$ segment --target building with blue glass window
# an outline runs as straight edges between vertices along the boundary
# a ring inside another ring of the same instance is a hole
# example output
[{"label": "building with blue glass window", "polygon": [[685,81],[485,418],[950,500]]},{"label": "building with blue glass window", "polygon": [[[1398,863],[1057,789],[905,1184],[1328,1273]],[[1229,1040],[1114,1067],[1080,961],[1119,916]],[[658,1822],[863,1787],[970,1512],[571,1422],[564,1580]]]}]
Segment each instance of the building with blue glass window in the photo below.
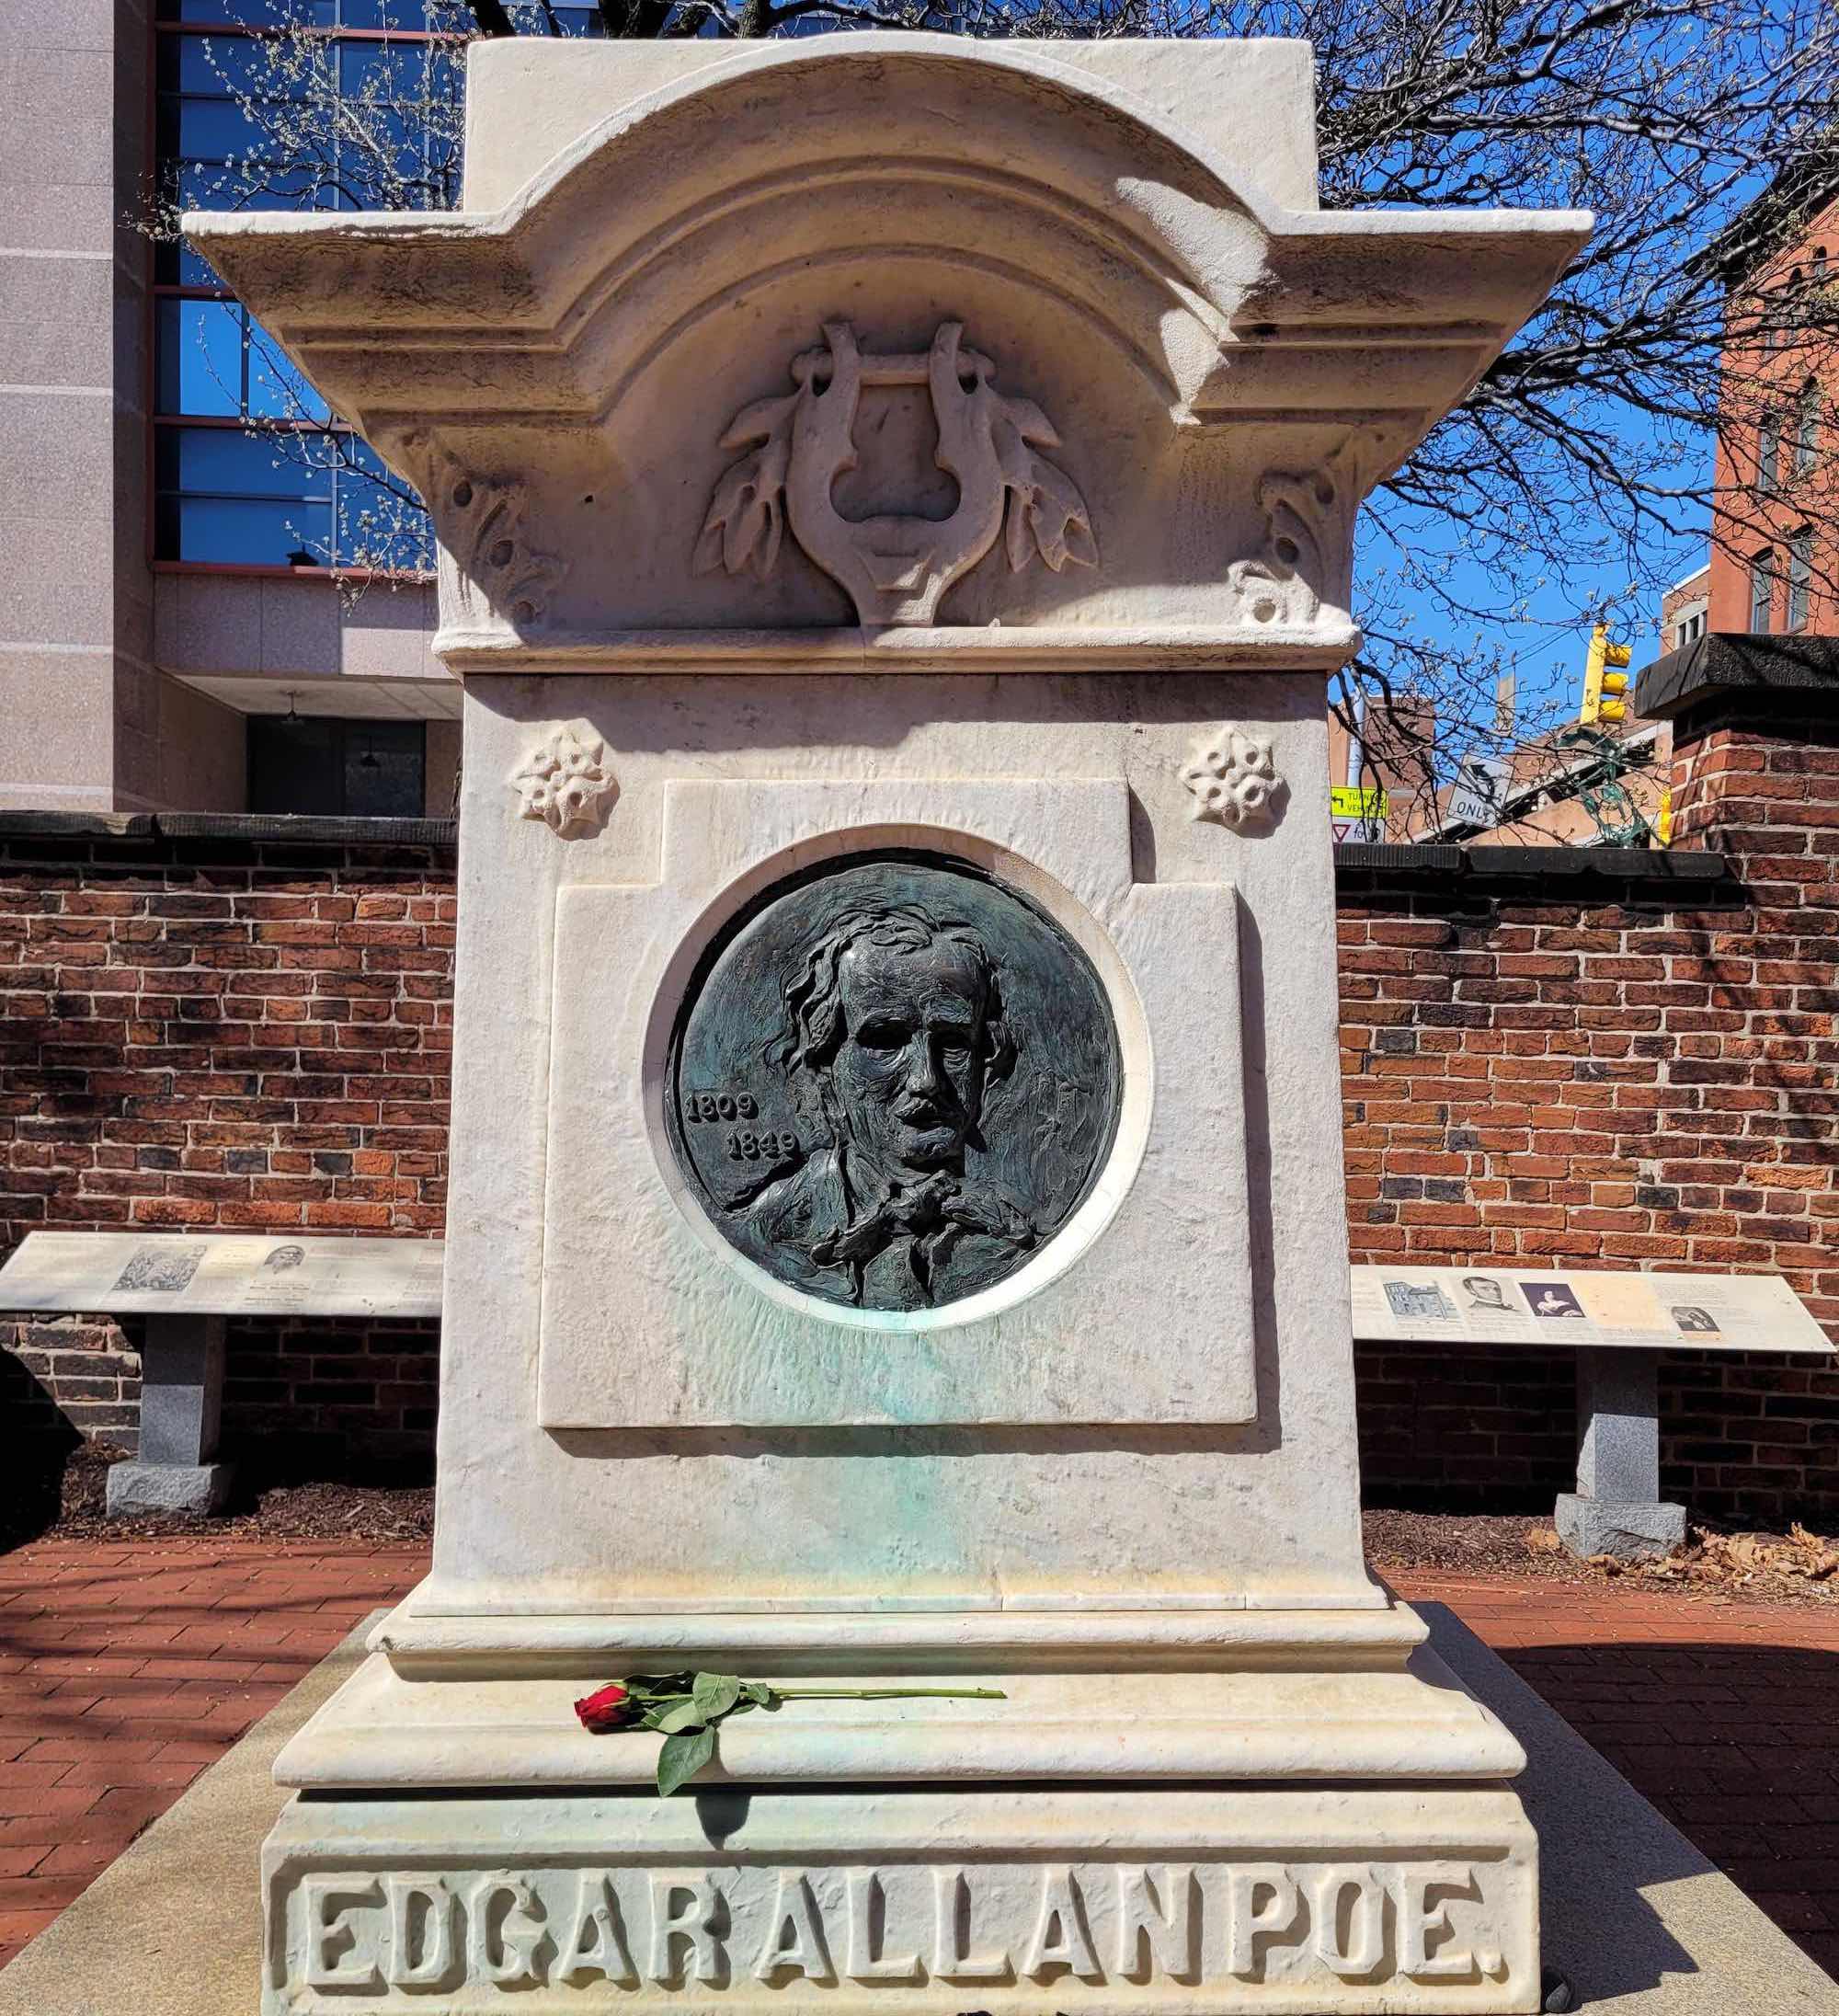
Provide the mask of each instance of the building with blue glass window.
[{"label": "building with blue glass window", "polygon": [[[163,223],[183,207],[442,207],[457,195],[461,52],[448,0],[56,0],[13,55],[0,150],[6,362],[0,372],[0,806],[51,809],[437,814],[448,810],[459,757],[459,688],[429,652],[435,617],[428,525],[414,498],[302,384],[272,344]],[[563,32],[588,32],[585,10],[567,9]]]}]

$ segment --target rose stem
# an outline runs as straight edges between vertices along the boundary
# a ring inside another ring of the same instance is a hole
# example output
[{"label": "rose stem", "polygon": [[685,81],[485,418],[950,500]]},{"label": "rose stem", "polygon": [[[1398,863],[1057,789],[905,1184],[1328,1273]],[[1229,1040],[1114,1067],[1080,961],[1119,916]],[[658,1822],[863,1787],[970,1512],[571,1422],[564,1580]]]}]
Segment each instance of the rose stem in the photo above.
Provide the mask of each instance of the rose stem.
[{"label": "rose stem", "polygon": [[773,1691],[782,1699],[818,1698],[876,1699],[908,1698],[936,1698],[1007,1700],[1003,1690],[991,1689],[908,1688],[890,1689],[774,1688]]}]

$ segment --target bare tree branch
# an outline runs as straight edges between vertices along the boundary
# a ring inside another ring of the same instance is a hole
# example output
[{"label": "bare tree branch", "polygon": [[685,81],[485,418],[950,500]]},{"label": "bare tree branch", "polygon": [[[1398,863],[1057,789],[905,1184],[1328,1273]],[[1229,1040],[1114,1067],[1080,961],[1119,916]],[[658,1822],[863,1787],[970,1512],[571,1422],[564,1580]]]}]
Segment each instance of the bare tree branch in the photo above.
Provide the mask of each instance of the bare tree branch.
[{"label": "bare tree branch", "polygon": [[[1424,793],[1434,795],[1467,750],[1502,750],[1570,716],[1587,631],[1598,618],[1644,631],[1659,591],[1710,536],[1714,506],[1726,546],[1742,556],[1780,544],[1796,508],[1830,510],[1839,471],[1839,422],[1805,386],[1838,384],[1839,292],[1829,281],[1776,273],[1764,256],[1810,207],[1839,189],[1839,9],[1822,0],[597,0],[598,25],[608,37],[757,36],[866,25],[939,29],[977,36],[1293,36],[1315,45],[1322,201],[1328,206],[1582,207],[1596,212],[1597,229],[1529,324],[1367,509],[1358,574],[1366,645],[1336,694],[1347,721],[1388,719],[1391,748],[1418,748]],[[557,31],[554,0],[436,0],[449,9],[451,42],[383,42],[358,78],[340,72],[336,41],[300,17],[219,58],[251,143],[221,170],[211,202],[434,209],[458,200],[461,143],[460,61],[467,36]],[[376,525],[389,552],[405,550],[387,481]],[[1721,363],[1732,342],[1762,360],[1755,371],[1727,378]],[[1790,466],[1765,474],[1758,448],[1771,430]],[[348,462],[350,436],[297,434]],[[1512,677],[1517,710],[1502,716],[1496,693]]]}]

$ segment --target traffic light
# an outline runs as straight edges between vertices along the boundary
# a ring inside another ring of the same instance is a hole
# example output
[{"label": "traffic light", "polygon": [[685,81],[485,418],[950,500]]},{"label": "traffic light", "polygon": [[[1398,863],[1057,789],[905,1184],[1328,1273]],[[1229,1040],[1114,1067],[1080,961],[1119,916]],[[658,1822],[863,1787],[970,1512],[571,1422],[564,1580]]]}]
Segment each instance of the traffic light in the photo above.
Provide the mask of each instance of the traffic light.
[{"label": "traffic light", "polygon": [[1585,724],[1622,721],[1626,716],[1628,677],[1624,670],[1608,668],[1626,668],[1632,661],[1629,647],[1609,642],[1605,624],[1599,624],[1593,628],[1587,660],[1582,701],[1579,719]]}]

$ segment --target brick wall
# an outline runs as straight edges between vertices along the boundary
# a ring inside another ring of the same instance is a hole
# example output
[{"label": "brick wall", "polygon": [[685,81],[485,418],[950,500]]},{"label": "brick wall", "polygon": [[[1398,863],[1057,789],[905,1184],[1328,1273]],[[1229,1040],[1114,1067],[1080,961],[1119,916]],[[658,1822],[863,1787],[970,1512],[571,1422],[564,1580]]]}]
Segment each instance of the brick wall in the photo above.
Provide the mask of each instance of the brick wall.
[{"label": "brick wall", "polygon": [[[1357,1259],[1780,1269],[1839,1334],[1839,1064],[1833,973],[1839,751],[1810,719],[1764,747],[1733,721],[1685,737],[1678,797],[1688,849],[1673,856],[1343,848],[1340,866],[1351,1248]],[[447,829],[310,826],[316,838],[283,840],[264,821],[29,819],[0,821],[0,1237],[8,1245],[31,1226],[164,1225],[438,1231],[441,1218],[453,865]],[[1575,1380],[1565,1352],[1364,1348],[1357,1359],[1369,1496],[1390,1501],[1536,1510],[1571,1479]],[[428,1463],[435,1398],[436,1326],[296,1322],[232,1325],[225,1453],[293,1467]],[[1734,1519],[1839,1518],[1839,1380],[1805,1365],[1680,1352],[1664,1364],[1664,1484],[1705,1514]],[[131,1439],[137,1393],[133,1325],[20,1323],[0,1362],[0,1405]]]},{"label": "brick wall", "polygon": [[[1602,862],[1569,878],[1560,901],[1548,877],[1497,868],[1491,853],[1455,865],[1348,852],[1339,880],[1350,1248],[1356,1261],[1779,1270],[1839,1335],[1839,1226],[1833,1105],[1810,1081],[1832,1078],[1831,1010],[1804,1013],[1810,981],[1773,981],[1757,948],[1783,924],[1771,890],[1707,855],[1688,862],[1692,881],[1656,877],[1667,856]],[[1574,1375],[1568,1352],[1365,1347],[1358,1354],[1363,1456],[1369,1496],[1387,1502],[1532,1509],[1569,1485],[1574,1465]],[[1680,1351],[1663,1362],[1663,1486],[1711,1517],[1757,1519],[1839,1514],[1839,1380],[1765,1359]]]},{"label": "brick wall", "polygon": [[[0,820],[0,1251],[34,1228],[287,1230],[426,1235],[442,1228],[454,900],[451,830],[441,823],[11,815]],[[432,1420],[435,1325],[272,1324],[234,1328],[225,1443],[337,1442],[352,1458],[426,1461]],[[13,1347],[0,1397],[13,1421],[64,1421],[132,1444],[138,1393],[137,1325],[66,1321],[0,1325]]]},{"label": "brick wall", "polygon": [[303,1319],[232,1321],[227,1327],[223,1427],[226,1453],[263,1450],[264,1473],[303,1477],[331,1477],[357,1469],[369,1476],[430,1477],[438,1392],[440,1325],[437,1322]]},{"label": "brick wall", "polygon": [[[1342,850],[1339,881],[1351,1247],[1355,1259],[1780,1272],[1839,1341],[1839,709],[1817,693],[1718,692],[1674,709],[1674,853],[1501,862],[1503,852]],[[1546,1504],[1571,1474],[1574,1370],[1564,1354],[1365,1348],[1359,1353],[1361,1422],[1368,1497],[1456,1506]],[[1839,1519],[1839,1375],[1802,1361],[1680,1351],[1662,1362],[1662,1487],[1701,1514],[1730,1520]]]}]

